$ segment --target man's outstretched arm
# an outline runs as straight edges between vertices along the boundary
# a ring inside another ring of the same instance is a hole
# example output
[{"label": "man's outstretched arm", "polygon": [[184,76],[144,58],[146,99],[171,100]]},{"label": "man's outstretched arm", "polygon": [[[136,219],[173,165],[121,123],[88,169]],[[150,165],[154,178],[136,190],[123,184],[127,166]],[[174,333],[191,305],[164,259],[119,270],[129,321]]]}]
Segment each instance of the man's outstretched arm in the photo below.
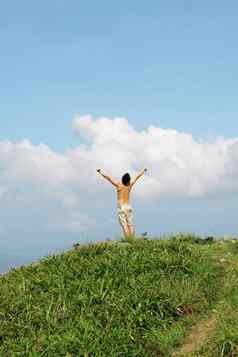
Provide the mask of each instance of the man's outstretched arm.
[{"label": "man's outstretched arm", "polygon": [[145,169],[142,170],[131,182],[131,186],[135,184],[139,178],[141,178],[147,171],[146,167]]},{"label": "man's outstretched arm", "polygon": [[104,175],[101,171],[101,169],[97,169],[97,171],[99,174],[113,185],[116,187],[118,186],[118,183],[109,176],[105,174]]}]

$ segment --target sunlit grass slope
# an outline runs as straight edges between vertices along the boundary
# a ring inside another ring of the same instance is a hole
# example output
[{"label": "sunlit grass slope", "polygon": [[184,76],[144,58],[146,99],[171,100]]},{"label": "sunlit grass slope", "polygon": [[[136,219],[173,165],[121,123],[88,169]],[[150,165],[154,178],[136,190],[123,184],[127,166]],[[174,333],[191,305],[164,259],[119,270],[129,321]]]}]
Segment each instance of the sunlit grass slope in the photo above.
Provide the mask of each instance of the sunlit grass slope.
[{"label": "sunlit grass slope", "polygon": [[63,254],[45,258],[37,264],[14,269],[0,278],[0,356],[169,356],[182,342],[190,325],[202,314],[208,314],[220,298],[226,271],[224,266],[219,261],[219,251],[216,247],[219,243],[201,244],[202,240],[189,236],[181,236],[163,240],[138,240],[131,244],[121,243],[115,244],[103,243],[79,247]]}]

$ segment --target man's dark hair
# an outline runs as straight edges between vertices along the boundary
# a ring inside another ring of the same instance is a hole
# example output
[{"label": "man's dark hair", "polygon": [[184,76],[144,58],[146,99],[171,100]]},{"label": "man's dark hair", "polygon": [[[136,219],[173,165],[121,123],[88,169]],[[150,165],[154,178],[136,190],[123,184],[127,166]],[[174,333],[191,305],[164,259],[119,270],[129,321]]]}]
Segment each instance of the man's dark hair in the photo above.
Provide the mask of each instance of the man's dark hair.
[{"label": "man's dark hair", "polygon": [[127,173],[123,175],[122,178],[122,183],[126,186],[128,186],[130,183],[131,178],[129,173]]}]

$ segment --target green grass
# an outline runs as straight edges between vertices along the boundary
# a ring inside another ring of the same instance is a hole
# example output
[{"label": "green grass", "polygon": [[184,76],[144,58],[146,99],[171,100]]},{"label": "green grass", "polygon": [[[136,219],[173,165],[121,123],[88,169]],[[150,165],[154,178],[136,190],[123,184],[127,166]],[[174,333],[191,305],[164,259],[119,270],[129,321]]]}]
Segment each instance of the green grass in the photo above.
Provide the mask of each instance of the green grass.
[{"label": "green grass", "polygon": [[[83,246],[60,255],[44,258],[37,264],[14,269],[0,278],[0,356],[160,356],[169,356],[183,342],[189,327],[202,316],[207,316],[222,298],[231,309],[235,308],[238,301],[235,288],[238,276],[237,268],[228,268],[219,262],[219,258],[231,250],[234,263],[238,256],[238,245],[229,243],[224,244],[208,242],[204,245],[199,237],[189,236],[179,236],[164,240],[136,240],[131,244],[122,243],[118,244],[105,243]],[[230,341],[231,345],[230,350],[235,349],[238,334],[234,331],[234,336],[230,333],[228,337],[225,326],[230,326],[230,322],[221,319],[222,326],[217,331],[213,341],[203,348],[203,354],[209,356],[212,350],[220,352],[223,345]],[[233,275],[232,285],[234,295],[232,299],[224,293],[223,285],[229,274]],[[218,348],[213,346],[218,340],[222,342]]]},{"label": "green grass", "polygon": [[210,356],[208,357],[218,356],[223,357],[228,356],[233,357],[238,356],[238,241],[236,244],[227,242],[224,246],[220,246],[219,249],[225,260],[223,263],[226,269],[224,284],[221,290],[221,297],[216,307],[215,313],[217,320],[217,324],[214,330],[213,335],[208,337],[206,345],[198,352],[198,356]]}]

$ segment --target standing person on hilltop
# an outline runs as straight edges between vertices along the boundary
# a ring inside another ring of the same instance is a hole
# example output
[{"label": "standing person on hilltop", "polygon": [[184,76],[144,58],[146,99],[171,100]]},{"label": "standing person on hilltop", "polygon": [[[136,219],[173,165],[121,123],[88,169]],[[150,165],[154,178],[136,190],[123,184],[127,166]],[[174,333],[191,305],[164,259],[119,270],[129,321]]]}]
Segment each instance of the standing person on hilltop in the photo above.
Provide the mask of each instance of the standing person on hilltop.
[{"label": "standing person on hilltop", "polygon": [[135,233],[133,223],[133,212],[132,208],[130,204],[130,193],[133,186],[137,181],[138,179],[144,175],[147,169],[142,170],[132,181],[129,174],[127,173],[122,176],[122,182],[116,181],[110,177],[102,173],[100,169],[96,171],[104,178],[108,181],[116,188],[117,192],[118,215],[119,222],[123,230],[124,235],[127,240],[133,237]]}]

